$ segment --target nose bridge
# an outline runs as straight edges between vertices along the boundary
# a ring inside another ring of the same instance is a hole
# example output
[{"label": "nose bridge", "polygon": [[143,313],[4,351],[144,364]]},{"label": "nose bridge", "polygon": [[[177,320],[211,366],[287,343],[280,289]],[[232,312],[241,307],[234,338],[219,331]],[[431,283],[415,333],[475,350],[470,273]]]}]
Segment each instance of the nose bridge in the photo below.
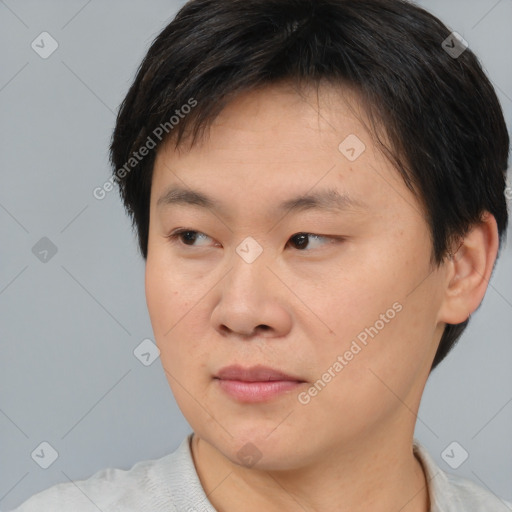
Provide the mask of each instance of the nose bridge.
[{"label": "nose bridge", "polygon": [[236,248],[232,260],[232,269],[227,277],[227,281],[230,289],[228,292],[234,291],[235,295],[240,295],[247,299],[252,299],[261,292],[261,285],[265,283],[269,272],[267,268],[268,262],[268,253],[258,241],[249,236],[244,239]]}]

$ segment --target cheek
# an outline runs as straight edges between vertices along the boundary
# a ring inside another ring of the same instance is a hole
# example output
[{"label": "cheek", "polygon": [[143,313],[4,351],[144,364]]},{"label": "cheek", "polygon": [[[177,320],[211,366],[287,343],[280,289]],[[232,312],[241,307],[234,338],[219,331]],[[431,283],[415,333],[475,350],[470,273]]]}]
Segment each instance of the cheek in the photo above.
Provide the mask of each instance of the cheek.
[{"label": "cheek", "polygon": [[[180,296],[179,285],[175,279],[170,279],[168,270],[153,259],[148,259],[146,266],[145,283],[146,302],[157,346],[160,350],[160,356],[164,367],[168,368],[170,362],[172,362],[172,352],[176,350],[177,346],[175,334],[180,324],[179,320],[184,314],[180,312],[183,306]],[[174,337],[174,343],[170,342]]]},{"label": "cheek", "polygon": [[419,288],[415,287],[427,276],[416,258],[415,265],[402,256],[375,251],[374,255],[366,257],[364,268],[355,264],[350,275],[345,272],[343,279],[331,282],[333,298],[325,309],[322,317],[336,334],[315,347],[319,376],[330,369],[336,363],[338,356],[342,357],[343,369],[335,373],[342,378],[332,379],[337,382],[329,387],[338,397],[347,391],[351,395],[346,397],[349,404],[353,406],[352,399],[361,402],[368,398],[370,403],[378,404],[380,394],[390,392],[383,383],[379,381],[379,376],[390,388],[402,393],[407,389],[428,364],[432,349],[435,325],[436,290],[435,275],[428,279]]},{"label": "cheek", "polygon": [[[414,408],[419,384],[422,380],[425,372],[424,362],[428,344],[426,339],[412,338],[426,334],[418,327],[415,331],[411,330],[411,321],[406,304],[402,310],[382,328],[380,322],[375,328],[375,320],[362,328],[355,328],[356,335],[340,339],[337,347],[331,347],[329,354],[323,353],[317,373],[317,380],[312,384],[316,389],[312,391],[315,396],[304,410],[310,420],[318,426],[330,424],[334,435],[349,438],[382,421],[383,417]],[[361,342],[356,334],[364,334],[365,343]],[[423,347],[419,346],[421,341],[425,342]],[[333,421],[333,416],[340,418]]]},{"label": "cheek", "polygon": [[[190,284],[190,278],[175,270],[174,266],[167,263],[161,263],[155,257],[147,259],[145,281],[146,301],[156,343],[160,351],[160,359],[165,369],[181,379],[185,378],[193,365],[198,365],[205,358],[200,354],[207,348],[201,346],[200,340],[204,338],[199,330],[205,326],[204,320],[199,320],[206,314],[201,299],[202,294]],[[172,378],[169,382],[174,389]]]},{"label": "cheek", "polygon": [[146,266],[145,283],[146,303],[155,335],[158,338],[162,336],[165,331],[164,322],[169,322],[169,329],[171,318],[165,313],[173,311],[172,305],[179,291],[172,289],[165,276],[165,272],[161,271],[159,266],[148,259]]},{"label": "cheek", "polygon": [[168,332],[174,324],[176,324],[183,315],[192,308],[194,303],[191,297],[187,297],[187,289],[192,287],[187,286],[185,277],[179,272],[173,271],[173,265],[159,257],[153,253],[147,260],[146,264],[145,279],[145,292],[147,305],[153,328],[155,332],[155,336],[160,337]]}]

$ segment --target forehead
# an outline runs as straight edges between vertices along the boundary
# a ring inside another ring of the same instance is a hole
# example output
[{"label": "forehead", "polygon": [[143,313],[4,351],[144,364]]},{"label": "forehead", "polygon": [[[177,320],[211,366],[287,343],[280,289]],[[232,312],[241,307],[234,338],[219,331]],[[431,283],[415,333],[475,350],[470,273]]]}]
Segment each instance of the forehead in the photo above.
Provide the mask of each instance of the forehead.
[{"label": "forehead", "polygon": [[[159,153],[171,149],[179,154],[191,152],[197,155],[202,152],[211,153],[229,146],[231,151],[243,151],[247,147],[238,145],[238,141],[253,146],[259,144],[264,145],[266,152],[302,145],[306,141],[308,147],[330,151],[349,131],[367,139],[371,137],[367,129],[368,122],[364,107],[357,93],[352,89],[336,87],[327,83],[317,86],[303,84],[299,90],[294,84],[284,82],[242,92],[228,102],[212,121],[208,123],[204,135],[198,138],[192,147],[189,146],[192,126],[187,126],[186,136],[178,148],[174,150],[174,138],[169,138],[160,149]],[[201,109],[201,99],[194,113]],[[267,144],[270,139],[273,143]]]},{"label": "forehead", "polygon": [[[318,90],[311,88],[299,94],[291,85],[284,84],[246,92],[229,103],[213,122],[203,138],[190,148],[175,148],[171,140],[159,150],[155,163],[152,191],[152,203],[167,204],[187,203],[178,199],[177,188],[190,188],[207,196],[222,197],[229,203],[238,200],[250,205],[252,198],[260,203],[271,201],[276,208],[288,201],[289,205],[305,194],[330,190],[331,196],[337,191],[355,205],[377,209],[389,206],[390,199],[403,204],[406,208],[420,209],[396,170],[375,146],[368,125],[363,106],[355,92],[323,85]],[[189,202],[206,201],[188,196]]]},{"label": "forehead", "polygon": [[295,85],[285,82],[244,92],[228,103],[211,124],[211,129],[215,131],[216,143],[220,143],[223,135],[239,139],[244,138],[255,143],[259,140],[266,143],[270,137],[275,143],[266,148],[270,150],[278,144],[293,146],[306,139],[318,147],[318,142],[325,142],[323,149],[332,149],[332,141],[327,136],[335,139],[342,136],[344,130],[349,129],[363,137],[367,135],[363,122],[367,121],[361,100],[353,90],[336,87],[326,84],[315,87],[311,85],[303,85],[300,90]]}]

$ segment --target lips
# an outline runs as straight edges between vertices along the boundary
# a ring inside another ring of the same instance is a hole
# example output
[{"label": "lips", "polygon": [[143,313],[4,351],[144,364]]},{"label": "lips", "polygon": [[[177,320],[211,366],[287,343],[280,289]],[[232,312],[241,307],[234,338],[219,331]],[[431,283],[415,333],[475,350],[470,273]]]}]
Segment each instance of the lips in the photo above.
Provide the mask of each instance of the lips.
[{"label": "lips", "polygon": [[222,368],[215,377],[216,378],[222,380],[228,380],[246,382],[260,382],[279,381],[304,382],[304,380],[296,376],[287,374],[281,371],[265,366],[259,365],[247,368],[237,365],[232,365]]},{"label": "lips", "polygon": [[288,395],[292,392],[303,386],[305,381],[294,375],[291,375],[276,369],[260,365],[247,368],[237,365],[231,365],[221,369],[215,377],[214,382],[218,383],[219,389],[229,397],[239,403],[247,404],[252,403],[259,403],[277,400]]}]

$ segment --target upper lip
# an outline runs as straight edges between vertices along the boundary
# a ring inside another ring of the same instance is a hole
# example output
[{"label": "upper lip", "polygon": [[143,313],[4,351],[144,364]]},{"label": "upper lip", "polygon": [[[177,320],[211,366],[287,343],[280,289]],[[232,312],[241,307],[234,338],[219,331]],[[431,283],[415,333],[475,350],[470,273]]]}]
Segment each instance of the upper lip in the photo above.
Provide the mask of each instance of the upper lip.
[{"label": "upper lip", "polygon": [[301,378],[297,377],[272,368],[260,365],[245,368],[239,365],[231,365],[223,368],[219,371],[215,377],[222,380],[234,380],[250,382],[277,381],[292,381],[305,382]]}]

